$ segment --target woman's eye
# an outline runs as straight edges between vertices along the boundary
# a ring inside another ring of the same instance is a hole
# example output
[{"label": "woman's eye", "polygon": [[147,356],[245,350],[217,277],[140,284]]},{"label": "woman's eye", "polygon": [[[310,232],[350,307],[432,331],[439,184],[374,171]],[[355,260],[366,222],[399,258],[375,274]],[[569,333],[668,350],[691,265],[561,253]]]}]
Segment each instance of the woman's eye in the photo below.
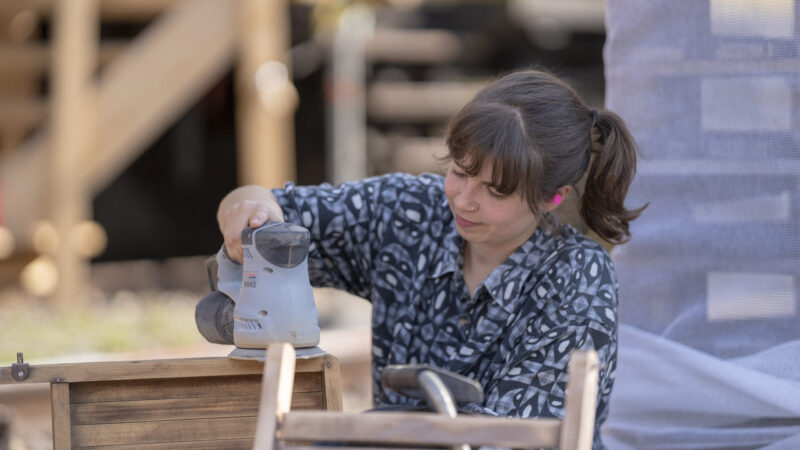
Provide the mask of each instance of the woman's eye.
[{"label": "woman's eye", "polygon": [[488,187],[487,190],[492,197],[500,199],[507,197],[507,195],[499,192],[494,188],[492,187]]},{"label": "woman's eye", "polygon": [[457,177],[462,178],[466,177],[466,174],[463,172],[454,168],[450,171]]}]

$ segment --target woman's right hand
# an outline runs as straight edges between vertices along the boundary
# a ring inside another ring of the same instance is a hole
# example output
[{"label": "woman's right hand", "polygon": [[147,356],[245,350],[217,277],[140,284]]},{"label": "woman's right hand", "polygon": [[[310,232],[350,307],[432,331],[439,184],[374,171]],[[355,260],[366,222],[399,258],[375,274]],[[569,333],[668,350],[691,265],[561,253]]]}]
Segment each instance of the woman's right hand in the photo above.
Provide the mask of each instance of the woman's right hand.
[{"label": "woman's right hand", "polygon": [[258,227],[269,221],[283,222],[284,218],[282,210],[274,194],[268,189],[258,186],[244,186],[233,191],[226,196],[220,204],[217,215],[218,224],[223,237],[227,253],[230,258],[241,263],[243,256],[241,241],[242,231],[248,227]]}]

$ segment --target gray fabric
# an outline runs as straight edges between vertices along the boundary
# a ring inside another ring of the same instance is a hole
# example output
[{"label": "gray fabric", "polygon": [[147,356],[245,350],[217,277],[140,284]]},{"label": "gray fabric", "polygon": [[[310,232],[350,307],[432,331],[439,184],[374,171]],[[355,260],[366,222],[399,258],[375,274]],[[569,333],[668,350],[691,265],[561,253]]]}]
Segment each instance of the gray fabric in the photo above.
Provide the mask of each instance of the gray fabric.
[{"label": "gray fabric", "polygon": [[[800,410],[774,407],[784,404],[800,405],[800,355],[774,350],[800,344],[797,277],[800,272],[800,196],[800,134],[797,101],[800,96],[800,39],[796,36],[798,4],[795,0],[760,1],[756,0],[607,0],[606,105],[624,118],[640,146],[644,157],[628,198],[629,205],[651,204],[632,228],[633,241],[612,253],[620,280],[620,322],[631,329],[620,342],[620,371],[607,429],[609,446],[623,448],[757,448],[800,435]],[[710,397],[690,395],[695,392],[716,394]]]}]

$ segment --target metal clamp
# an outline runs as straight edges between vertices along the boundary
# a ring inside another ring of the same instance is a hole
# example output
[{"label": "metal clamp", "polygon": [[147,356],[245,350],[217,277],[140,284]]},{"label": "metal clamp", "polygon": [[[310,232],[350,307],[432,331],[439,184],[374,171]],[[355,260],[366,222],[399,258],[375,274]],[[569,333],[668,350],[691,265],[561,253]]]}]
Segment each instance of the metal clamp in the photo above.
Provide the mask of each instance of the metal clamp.
[{"label": "metal clamp", "polygon": [[29,364],[23,362],[23,353],[18,351],[17,356],[17,362],[11,365],[12,371],[12,376],[15,380],[19,381],[23,381],[27,379],[29,375],[30,369]]}]

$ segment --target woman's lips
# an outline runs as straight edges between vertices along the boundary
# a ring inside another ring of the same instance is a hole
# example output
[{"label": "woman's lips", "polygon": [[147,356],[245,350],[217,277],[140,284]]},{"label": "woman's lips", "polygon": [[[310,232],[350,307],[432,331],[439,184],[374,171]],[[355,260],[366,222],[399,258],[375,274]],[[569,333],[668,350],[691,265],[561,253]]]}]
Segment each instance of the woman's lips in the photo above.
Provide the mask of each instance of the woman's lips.
[{"label": "woman's lips", "polygon": [[469,221],[458,215],[455,215],[455,218],[457,225],[463,228],[470,228],[479,225],[479,223]]}]

